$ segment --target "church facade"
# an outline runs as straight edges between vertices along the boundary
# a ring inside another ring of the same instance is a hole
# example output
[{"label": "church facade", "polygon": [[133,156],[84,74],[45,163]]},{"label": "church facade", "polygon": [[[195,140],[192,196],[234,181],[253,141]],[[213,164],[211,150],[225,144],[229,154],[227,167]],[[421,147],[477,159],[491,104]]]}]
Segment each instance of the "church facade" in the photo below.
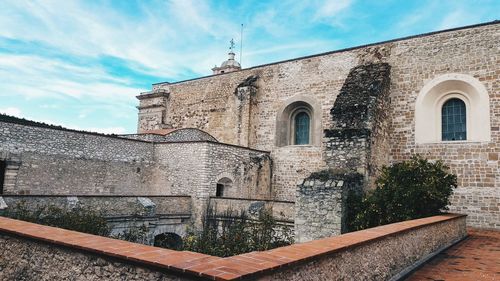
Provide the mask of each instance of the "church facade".
[{"label": "church facade", "polygon": [[500,229],[500,22],[490,23],[442,31],[242,69],[231,51],[227,62],[213,68],[214,75],[178,82],[153,84],[151,91],[139,95],[137,135],[108,136],[68,130],[3,116],[0,121],[0,161],[3,178],[1,193],[5,195],[90,195],[191,196],[193,220],[198,221],[207,204],[213,200],[225,207],[236,200],[245,208],[275,206],[273,213],[285,222],[293,223],[299,242],[341,233],[344,225],[345,199],[347,191],[372,189],[382,166],[407,159],[417,154],[432,160],[443,160],[458,177],[458,186],[452,197],[450,211],[468,214],[468,224],[477,227]]},{"label": "church facade", "polygon": [[[270,152],[273,164],[272,177],[272,199],[296,201],[296,186],[313,173],[326,169],[355,171],[363,174],[370,189],[380,167],[419,154],[430,159],[442,159],[458,177],[459,185],[453,196],[451,211],[469,214],[469,221],[473,226],[500,227],[500,172],[498,162],[500,149],[499,54],[500,31],[498,22],[487,24],[428,34],[322,54],[235,71],[219,72],[215,75],[186,81],[154,84],[151,92],[140,94],[138,132],[143,133],[158,129],[197,128],[210,134],[220,142],[232,144]],[[379,95],[366,95],[374,85],[383,85]],[[337,135],[355,134],[340,140]],[[235,54],[229,54],[229,63]]]}]

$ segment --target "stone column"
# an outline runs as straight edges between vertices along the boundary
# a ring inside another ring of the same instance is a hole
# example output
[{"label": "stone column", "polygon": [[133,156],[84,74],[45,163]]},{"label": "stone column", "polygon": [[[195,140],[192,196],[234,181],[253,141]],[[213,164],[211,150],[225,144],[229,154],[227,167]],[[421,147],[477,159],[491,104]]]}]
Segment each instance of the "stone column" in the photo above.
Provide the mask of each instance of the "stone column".
[{"label": "stone column", "polygon": [[170,94],[168,89],[157,89],[150,92],[143,93],[136,97],[140,102],[139,106],[137,107],[139,111],[138,116],[138,133],[143,133],[150,130],[162,129],[169,126],[166,124],[168,99]]},{"label": "stone column", "polygon": [[236,106],[238,110],[238,128],[237,126],[238,134],[238,145],[248,147],[249,143],[250,129],[251,128],[250,123],[251,117],[252,97],[256,92],[256,87],[252,86],[239,86],[236,90]]}]

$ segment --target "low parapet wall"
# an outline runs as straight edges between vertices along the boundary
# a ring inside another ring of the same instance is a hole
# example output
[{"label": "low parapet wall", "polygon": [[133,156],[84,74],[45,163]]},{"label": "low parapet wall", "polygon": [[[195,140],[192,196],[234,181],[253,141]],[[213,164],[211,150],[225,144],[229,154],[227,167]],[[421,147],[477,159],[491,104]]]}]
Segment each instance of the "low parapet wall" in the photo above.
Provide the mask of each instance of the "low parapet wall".
[{"label": "low parapet wall", "polygon": [[148,246],[19,221],[0,217],[0,280],[15,280],[25,276],[37,279],[63,279],[70,276],[76,279],[94,279],[119,280],[135,278],[149,280],[329,280],[390,280],[396,277],[416,263],[433,253],[453,244],[466,236],[465,215],[448,214],[387,225],[333,237],[261,252],[254,252],[226,258],[221,258],[185,251],[181,252]]},{"label": "low parapet wall", "polygon": [[262,200],[256,199],[230,198],[228,197],[210,197],[210,203],[214,208],[217,214],[221,214],[229,210],[237,213],[244,212],[252,218],[257,218],[259,213],[262,209],[266,209],[270,211],[273,216],[278,222],[292,224],[294,220],[295,208],[295,202],[291,201]]},{"label": "low parapet wall", "polygon": [[191,215],[191,196],[142,196],[128,195],[124,196],[114,195],[107,196],[97,195],[0,195],[0,197],[6,205],[0,209],[9,208],[14,208],[19,204],[24,202],[24,206],[32,210],[52,205],[64,209],[72,208],[78,206],[85,207],[101,213],[106,217],[137,215]]}]

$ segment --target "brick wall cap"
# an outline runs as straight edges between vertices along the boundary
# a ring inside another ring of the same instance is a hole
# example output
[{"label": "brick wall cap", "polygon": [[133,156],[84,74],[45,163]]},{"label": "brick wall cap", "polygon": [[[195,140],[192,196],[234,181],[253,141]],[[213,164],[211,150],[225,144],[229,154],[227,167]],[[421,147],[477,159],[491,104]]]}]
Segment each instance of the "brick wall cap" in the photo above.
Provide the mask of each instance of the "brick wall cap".
[{"label": "brick wall cap", "polygon": [[188,251],[177,251],[150,246],[104,237],[16,220],[0,216],[0,233],[14,235],[64,247],[72,248],[122,260],[145,266],[172,271],[194,277],[202,277],[214,280],[236,280],[270,272],[277,269],[298,264],[352,248],[390,236],[431,225],[461,218],[467,216],[460,214],[444,214],[435,216],[385,225],[332,237],[278,248],[260,252],[253,252],[225,258],[221,258]]}]

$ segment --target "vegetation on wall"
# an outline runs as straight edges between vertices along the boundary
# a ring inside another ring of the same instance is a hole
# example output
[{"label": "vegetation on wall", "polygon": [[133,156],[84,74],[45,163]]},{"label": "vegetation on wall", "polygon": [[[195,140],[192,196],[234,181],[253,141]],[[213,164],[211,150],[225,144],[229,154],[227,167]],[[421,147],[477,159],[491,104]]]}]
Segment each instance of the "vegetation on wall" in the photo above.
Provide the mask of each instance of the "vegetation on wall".
[{"label": "vegetation on wall", "polygon": [[347,226],[349,231],[354,231],[391,223],[436,215],[447,209],[452,191],[457,185],[457,179],[456,175],[449,173],[449,168],[440,161],[431,162],[417,155],[409,160],[383,168],[380,176],[376,181],[376,188],[369,192],[362,194],[351,192],[347,199]]},{"label": "vegetation on wall", "polygon": [[[288,245],[293,243],[292,228],[278,224],[269,211],[261,210],[257,220],[250,219],[244,212],[238,213],[231,210],[227,210],[221,214],[216,214],[213,208],[209,206],[203,219],[203,228],[199,231],[192,231],[183,238],[171,233],[162,234],[157,236],[154,241],[155,246],[177,250],[186,250],[224,257],[254,251],[260,251]],[[136,221],[132,221],[127,229],[118,234],[112,234],[105,217],[101,214],[83,206],[78,206],[71,209],[60,208],[52,205],[28,208],[25,201],[21,201],[15,206],[0,212],[0,215],[15,219],[92,234],[124,240],[137,243],[148,244],[148,226]]]},{"label": "vegetation on wall", "polygon": [[292,232],[290,227],[279,225],[268,210],[261,210],[257,220],[251,220],[244,212],[238,213],[231,210],[227,210],[222,214],[216,214],[211,206],[209,206],[204,217],[202,230],[197,232],[192,232],[183,239],[184,250],[194,251],[201,253],[223,257],[230,256],[253,251],[261,251],[292,244],[293,242]]},{"label": "vegetation on wall", "polygon": [[28,208],[25,201],[21,201],[17,203],[17,205],[4,211],[1,215],[12,218],[44,225],[52,226],[86,233],[104,236],[108,236],[110,232],[107,222],[103,215],[89,208],[78,206],[68,210],[51,205],[35,208],[37,209],[32,210]]}]

